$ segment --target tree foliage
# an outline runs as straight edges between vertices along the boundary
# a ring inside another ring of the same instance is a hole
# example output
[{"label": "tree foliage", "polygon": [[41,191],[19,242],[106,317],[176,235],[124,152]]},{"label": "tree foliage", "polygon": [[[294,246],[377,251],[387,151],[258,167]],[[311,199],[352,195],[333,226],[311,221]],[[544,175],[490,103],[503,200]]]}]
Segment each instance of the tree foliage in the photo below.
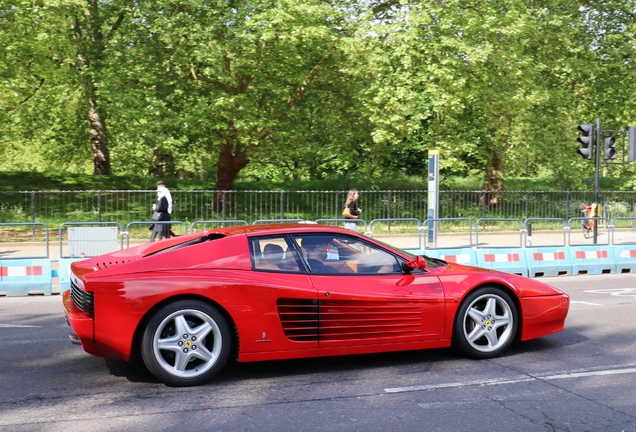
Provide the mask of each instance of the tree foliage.
[{"label": "tree foliage", "polygon": [[[502,189],[506,177],[552,176],[563,188],[579,188],[595,167],[575,154],[576,125],[601,118],[605,129],[619,129],[636,122],[634,91],[635,2],[631,0],[363,0],[164,0],[132,2],[121,0],[11,0],[0,5],[0,92],[0,170],[64,170],[80,173],[149,175],[207,179],[218,189],[231,189],[237,179],[277,181],[334,179],[351,177],[380,178],[425,175],[427,150],[440,149],[443,175],[481,176],[487,189]],[[606,167],[603,175],[619,177],[635,172],[633,166]]]}]

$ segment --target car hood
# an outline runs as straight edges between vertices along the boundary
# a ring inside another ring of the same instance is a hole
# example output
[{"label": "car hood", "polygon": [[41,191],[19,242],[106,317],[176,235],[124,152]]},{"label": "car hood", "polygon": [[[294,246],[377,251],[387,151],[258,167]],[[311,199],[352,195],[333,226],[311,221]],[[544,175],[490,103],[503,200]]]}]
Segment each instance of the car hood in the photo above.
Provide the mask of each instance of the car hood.
[{"label": "car hood", "polygon": [[465,292],[478,285],[493,284],[507,287],[513,291],[519,297],[533,297],[565,294],[564,292],[547,284],[537,280],[518,275],[495,270],[452,263],[448,263],[448,266],[436,273],[445,288],[447,295],[452,296],[451,290],[455,289],[459,292]]}]

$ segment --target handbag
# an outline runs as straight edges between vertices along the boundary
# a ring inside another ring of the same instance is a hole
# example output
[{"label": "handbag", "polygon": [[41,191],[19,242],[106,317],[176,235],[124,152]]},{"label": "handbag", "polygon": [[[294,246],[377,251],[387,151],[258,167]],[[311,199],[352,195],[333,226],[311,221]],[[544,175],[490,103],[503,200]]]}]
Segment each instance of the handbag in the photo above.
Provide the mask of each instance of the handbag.
[{"label": "handbag", "polygon": [[345,207],[342,213],[343,216],[348,219],[356,219],[359,217],[356,215],[351,214],[350,207]]},{"label": "handbag", "polygon": [[154,211],[152,215],[152,220],[157,221],[161,220],[161,213],[157,211]]}]

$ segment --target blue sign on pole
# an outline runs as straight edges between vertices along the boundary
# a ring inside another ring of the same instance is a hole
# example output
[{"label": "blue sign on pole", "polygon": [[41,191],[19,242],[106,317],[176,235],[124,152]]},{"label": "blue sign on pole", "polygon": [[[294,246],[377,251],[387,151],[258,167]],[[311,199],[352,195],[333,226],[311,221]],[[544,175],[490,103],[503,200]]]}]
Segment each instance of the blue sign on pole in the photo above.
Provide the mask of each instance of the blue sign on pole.
[{"label": "blue sign on pole", "polygon": [[428,243],[434,245],[437,240],[437,230],[438,222],[434,219],[438,219],[439,186],[439,150],[428,150],[428,216]]}]

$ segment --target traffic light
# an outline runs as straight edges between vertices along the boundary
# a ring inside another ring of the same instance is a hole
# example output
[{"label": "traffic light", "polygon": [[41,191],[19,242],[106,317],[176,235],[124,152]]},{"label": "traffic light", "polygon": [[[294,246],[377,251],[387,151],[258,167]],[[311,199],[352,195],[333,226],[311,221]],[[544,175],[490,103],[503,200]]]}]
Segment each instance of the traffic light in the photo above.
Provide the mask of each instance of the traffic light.
[{"label": "traffic light", "polygon": [[628,128],[628,135],[629,133],[628,142],[628,162],[632,162],[636,161],[636,126],[631,126],[629,127]]},{"label": "traffic light", "polygon": [[616,158],[616,152],[615,148],[616,144],[616,140],[613,136],[609,136],[604,138],[604,158],[610,160]]},{"label": "traffic light", "polygon": [[577,153],[585,159],[591,160],[593,157],[594,130],[594,124],[584,124],[578,126],[578,130],[582,135],[578,137],[577,142],[583,146],[577,150]]}]

